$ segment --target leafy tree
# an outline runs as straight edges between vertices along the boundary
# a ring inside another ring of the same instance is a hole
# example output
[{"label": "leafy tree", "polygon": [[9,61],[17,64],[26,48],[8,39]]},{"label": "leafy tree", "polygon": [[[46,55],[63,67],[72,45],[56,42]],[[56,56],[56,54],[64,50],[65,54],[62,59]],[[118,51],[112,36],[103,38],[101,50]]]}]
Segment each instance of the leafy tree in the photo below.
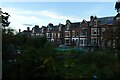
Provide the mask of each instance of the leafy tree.
[{"label": "leafy tree", "polygon": [[[2,23],[2,26],[0,27],[4,28],[1,30],[5,33],[6,31],[5,27],[8,27],[10,23],[8,20],[10,15],[8,13],[4,12],[1,11],[1,7],[0,9],[0,23]],[[9,31],[7,32],[12,32],[10,31]]]},{"label": "leafy tree", "polygon": [[[15,42],[15,37],[14,30],[10,28],[6,29],[6,31],[5,33],[2,29],[2,48],[3,56],[2,54],[3,58],[2,56],[3,60],[8,57],[9,57],[10,54],[15,52],[12,51],[12,52],[9,50],[14,50],[15,48],[14,49],[15,44],[14,46]],[[10,49],[10,47],[11,47],[11,48]]]}]

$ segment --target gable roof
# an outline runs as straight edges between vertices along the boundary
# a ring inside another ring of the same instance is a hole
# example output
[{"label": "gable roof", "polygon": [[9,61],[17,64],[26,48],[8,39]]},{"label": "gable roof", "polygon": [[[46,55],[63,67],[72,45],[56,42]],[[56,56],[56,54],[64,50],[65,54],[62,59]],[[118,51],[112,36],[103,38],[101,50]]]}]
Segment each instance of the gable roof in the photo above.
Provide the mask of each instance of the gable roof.
[{"label": "gable roof", "polygon": [[56,26],[52,26],[50,30],[53,31],[57,31],[58,27],[57,24]]},{"label": "gable roof", "polygon": [[87,25],[92,26],[93,24],[93,22],[96,18],[99,22],[99,17],[98,19],[95,15],[94,18],[92,15],[92,19],[89,21],[88,22],[89,24]]},{"label": "gable roof", "polygon": [[62,27],[66,25],[59,23],[58,27],[61,26],[62,26]]},{"label": "gable roof", "polygon": [[80,25],[83,26],[85,22],[86,26],[88,26],[90,22],[90,21],[83,20]]},{"label": "gable roof", "polygon": [[84,20],[80,23],[82,24],[83,23],[88,23],[86,22],[88,21]]}]

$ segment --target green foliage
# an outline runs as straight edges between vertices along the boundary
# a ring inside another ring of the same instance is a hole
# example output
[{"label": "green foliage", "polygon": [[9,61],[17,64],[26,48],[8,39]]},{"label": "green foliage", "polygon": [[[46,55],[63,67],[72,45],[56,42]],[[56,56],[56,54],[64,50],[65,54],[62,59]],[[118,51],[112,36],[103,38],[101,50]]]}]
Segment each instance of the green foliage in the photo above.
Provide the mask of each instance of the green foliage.
[{"label": "green foliage", "polygon": [[[62,70],[65,74],[63,74],[67,76],[66,77],[68,76],[66,74],[73,73],[74,76],[70,76],[74,78],[76,78],[74,77],[79,75],[83,77],[84,78],[92,78],[92,75],[95,74],[96,74],[98,78],[106,79],[107,77],[107,79],[111,78],[115,78],[115,75],[114,70],[115,70],[117,69],[112,66],[118,66],[114,64],[118,63],[116,62],[116,58],[117,59],[114,54],[115,53],[108,52],[104,51],[106,52],[100,51],[93,51],[95,52],[91,52],[80,54],[78,55],[78,53],[73,53],[65,54],[64,52],[63,58],[64,56],[64,60],[62,61],[66,62],[61,65],[67,64],[65,65],[69,66],[67,67],[67,71],[63,66],[62,69]],[[76,57],[70,57],[74,54],[75,55],[77,55]],[[75,65],[71,67],[71,64],[73,64]]]},{"label": "green foliage", "polygon": [[[3,34],[3,48],[3,57],[4,55],[3,62],[3,76],[4,74],[3,78],[6,80],[26,80],[30,79],[34,80],[45,79],[49,78],[50,79],[63,78],[81,78],[79,77],[86,78],[92,78],[94,73],[99,78],[105,79],[114,78],[119,75],[118,66],[117,58],[113,52],[107,51],[102,51],[98,50],[92,51],[84,51],[74,50],[72,49],[64,52],[58,51],[55,48],[54,50],[54,45],[46,40],[46,38],[42,37],[34,37],[34,38],[23,35],[14,35],[10,33],[8,34]],[[8,58],[12,55],[8,54],[13,49],[15,48],[15,50],[19,48],[16,46],[21,46],[22,55],[16,55],[15,58]],[[8,62],[9,59],[17,60],[16,61]],[[14,46],[14,48],[12,46],[12,49],[10,45]]]},{"label": "green foliage", "polygon": [[14,53],[14,49],[12,48],[14,48],[15,40],[15,33],[14,35],[15,30],[10,28],[5,29],[5,33],[2,28],[2,52],[3,53],[2,56],[3,60],[5,60],[9,58],[11,53]]},{"label": "green foliage", "polygon": [[1,11],[0,12],[0,18],[2,18],[2,26],[4,27],[8,27],[10,23],[8,20],[10,15],[9,14],[5,12],[5,13]]},{"label": "green foliage", "polygon": [[36,37],[34,38],[31,37],[27,38],[25,45],[28,46],[32,46],[36,48],[40,48],[41,46],[41,48],[45,46],[44,45],[46,42],[47,41],[45,37]]}]

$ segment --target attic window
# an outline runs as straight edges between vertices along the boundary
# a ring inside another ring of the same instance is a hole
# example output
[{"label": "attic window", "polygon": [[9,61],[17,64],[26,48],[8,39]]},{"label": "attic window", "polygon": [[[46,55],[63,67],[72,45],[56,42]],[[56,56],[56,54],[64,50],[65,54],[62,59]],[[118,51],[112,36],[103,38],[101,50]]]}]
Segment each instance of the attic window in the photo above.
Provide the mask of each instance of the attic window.
[{"label": "attic window", "polygon": [[61,27],[59,25],[59,31],[61,31]]},{"label": "attic window", "polygon": [[97,26],[97,20],[94,20],[94,26]]}]

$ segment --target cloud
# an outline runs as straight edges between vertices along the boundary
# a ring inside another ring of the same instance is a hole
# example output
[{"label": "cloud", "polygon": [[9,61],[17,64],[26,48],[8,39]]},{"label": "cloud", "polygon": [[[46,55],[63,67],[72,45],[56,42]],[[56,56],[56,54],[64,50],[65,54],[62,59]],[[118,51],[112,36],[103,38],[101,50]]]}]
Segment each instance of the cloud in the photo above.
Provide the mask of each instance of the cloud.
[{"label": "cloud", "polygon": [[[73,20],[81,20],[81,18],[77,16],[70,15],[68,16],[57,13],[53,11],[48,10],[38,11],[33,12],[35,11],[26,11],[22,10],[18,9],[20,10],[13,8],[8,9],[10,10],[12,10],[14,14],[23,15],[34,15],[39,16],[37,15],[41,16],[45,16],[53,19],[61,19],[68,20],[66,19]],[[8,8],[7,8],[5,8],[7,12]]]},{"label": "cloud", "polygon": [[[28,16],[21,14],[22,12],[23,11],[18,9],[12,8],[2,8],[3,13],[4,12],[8,12],[10,14],[9,21],[11,22],[9,27],[13,28],[17,30],[19,29],[23,30],[28,29],[25,27],[30,27],[22,24],[30,24],[31,25],[40,24],[41,21],[42,23],[42,19],[39,18],[33,15],[29,16]],[[31,29],[33,26],[31,27],[30,25]]]},{"label": "cloud", "polygon": [[56,25],[60,23],[66,24],[65,23],[65,22],[67,19],[71,21],[72,22],[77,22],[75,21],[79,22],[83,20],[77,16],[70,15],[70,16],[63,15],[59,13],[57,13],[53,11],[48,10],[38,11],[29,11],[13,8],[2,8],[3,13],[4,12],[8,12],[11,16],[9,19],[10,23],[11,21],[10,27],[17,29],[17,30],[20,29],[24,30],[28,28],[26,28],[27,26],[25,25],[22,24],[27,24],[34,25],[32,26],[28,26],[29,27],[33,28],[32,27],[35,25],[39,25],[41,27],[42,25],[46,26],[47,24],[51,22],[52,23]]},{"label": "cloud", "polygon": [[[30,17],[27,16],[15,15],[8,20],[11,21],[10,27],[11,26],[12,28],[12,26],[17,29],[21,28],[22,30],[25,29],[26,29],[26,25],[22,25],[25,24],[29,24],[34,25],[39,23],[40,21],[41,23],[41,19],[39,19],[34,16],[28,16]],[[29,27],[28,25],[27,27]],[[31,27],[31,26],[30,25],[30,27]]]},{"label": "cloud", "polygon": [[34,25],[28,24],[24,24],[23,25],[28,26],[32,26]]},{"label": "cloud", "polygon": [[76,16],[67,16],[61,15],[57,13],[49,11],[40,11],[39,14],[40,15],[46,16],[51,18],[54,19],[59,19],[68,20],[66,19],[72,20],[76,20],[80,21],[82,19]]}]

